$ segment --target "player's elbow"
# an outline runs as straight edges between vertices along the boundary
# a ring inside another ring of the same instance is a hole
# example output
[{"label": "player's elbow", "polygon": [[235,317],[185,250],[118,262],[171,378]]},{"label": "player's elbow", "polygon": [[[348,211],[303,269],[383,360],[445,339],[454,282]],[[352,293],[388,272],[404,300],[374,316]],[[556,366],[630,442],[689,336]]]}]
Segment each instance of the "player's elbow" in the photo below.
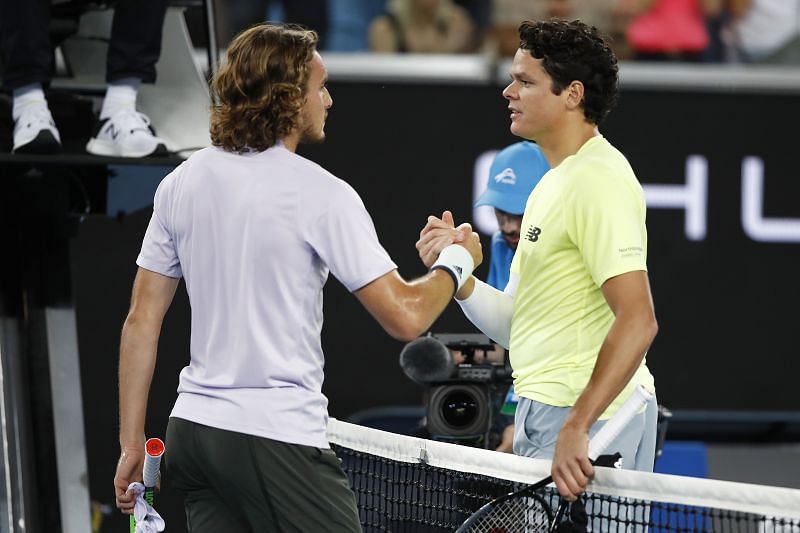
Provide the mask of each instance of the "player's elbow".
[{"label": "player's elbow", "polygon": [[648,348],[655,338],[659,330],[659,326],[654,314],[649,314],[651,315],[647,316],[642,325],[642,331]]},{"label": "player's elbow", "polygon": [[123,335],[127,332],[138,334],[157,334],[160,330],[162,322],[162,318],[159,314],[148,311],[140,307],[132,306],[123,324]]},{"label": "player's elbow", "polygon": [[389,331],[390,335],[397,340],[404,342],[409,342],[413,340],[418,337],[422,333],[414,333],[412,329],[408,328],[403,330]]},{"label": "player's elbow", "polygon": [[429,325],[427,322],[424,322],[415,316],[406,316],[404,319],[398,320],[390,324],[382,324],[387,333],[396,339],[404,342],[408,342],[418,337],[426,331]]}]

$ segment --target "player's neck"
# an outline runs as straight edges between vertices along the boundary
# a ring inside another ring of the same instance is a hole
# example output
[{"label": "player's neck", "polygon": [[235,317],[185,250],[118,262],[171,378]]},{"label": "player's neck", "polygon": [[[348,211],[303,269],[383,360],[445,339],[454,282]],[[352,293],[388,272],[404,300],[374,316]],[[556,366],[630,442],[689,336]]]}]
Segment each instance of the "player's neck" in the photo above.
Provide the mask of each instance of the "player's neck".
[{"label": "player's neck", "polygon": [[297,148],[299,144],[300,136],[299,132],[294,131],[280,140],[283,144],[286,149],[292,152],[296,152]]},{"label": "player's neck", "polygon": [[561,164],[566,158],[577,153],[584,144],[590,139],[600,134],[596,125],[583,121],[582,122],[569,124],[562,128],[553,132],[546,138],[540,140],[536,140],[543,152],[551,167],[554,168]]}]

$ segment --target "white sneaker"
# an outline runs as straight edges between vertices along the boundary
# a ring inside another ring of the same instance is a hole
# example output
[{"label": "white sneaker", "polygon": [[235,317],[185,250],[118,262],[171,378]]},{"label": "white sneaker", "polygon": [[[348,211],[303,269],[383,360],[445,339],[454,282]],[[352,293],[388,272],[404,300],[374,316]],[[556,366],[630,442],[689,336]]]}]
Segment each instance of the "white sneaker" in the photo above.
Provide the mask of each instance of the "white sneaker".
[{"label": "white sneaker", "polygon": [[33,105],[25,106],[19,117],[15,122],[13,136],[13,153],[45,154],[58,153],[61,149],[60,135],[56,127],[50,111],[45,103],[44,105]]},{"label": "white sneaker", "polygon": [[86,150],[90,153],[97,155],[123,157],[144,157],[154,155],[167,155],[167,150],[165,141],[155,135],[155,131],[150,124],[150,119],[142,113],[138,112],[133,108],[123,108],[115,113],[109,118],[103,120],[98,124],[93,138],[87,143]]}]

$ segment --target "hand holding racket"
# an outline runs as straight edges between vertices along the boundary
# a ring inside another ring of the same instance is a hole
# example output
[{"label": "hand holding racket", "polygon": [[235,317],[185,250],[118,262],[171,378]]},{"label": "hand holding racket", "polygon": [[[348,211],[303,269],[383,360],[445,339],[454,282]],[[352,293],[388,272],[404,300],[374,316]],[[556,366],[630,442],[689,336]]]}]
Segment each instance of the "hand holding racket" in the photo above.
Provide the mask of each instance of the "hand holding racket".
[{"label": "hand holding racket", "polygon": [[[155,489],[158,482],[161,458],[165,450],[164,442],[157,438],[149,438],[145,444],[145,456],[143,470],[144,499],[152,508],[154,501]],[[136,519],[132,513],[130,519],[130,533],[136,532]]]},{"label": "hand holding racket", "polygon": [[[518,491],[500,497],[486,504],[473,514],[457,529],[456,533],[492,533],[496,532],[515,533],[553,532],[559,524],[569,502],[563,498],[554,517],[548,504],[535,492],[554,482],[551,475],[540,481]],[[640,385],[636,388],[631,396],[612,418],[605,423],[589,443],[589,459],[594,462],[598,457],[620,433],[644,405],[653,395]]]},{"label": "hand holding racket", "polygon": [[114,480],[114,487],[117,507],[122,513],[131,514],[133,511],[135,500],[135,496],[132,491],[128,490],[130,484],[134,481],[138,479],[143,467],[144,459],[144,446],[136,446],[134,447],[123,447],[117,465]]}]

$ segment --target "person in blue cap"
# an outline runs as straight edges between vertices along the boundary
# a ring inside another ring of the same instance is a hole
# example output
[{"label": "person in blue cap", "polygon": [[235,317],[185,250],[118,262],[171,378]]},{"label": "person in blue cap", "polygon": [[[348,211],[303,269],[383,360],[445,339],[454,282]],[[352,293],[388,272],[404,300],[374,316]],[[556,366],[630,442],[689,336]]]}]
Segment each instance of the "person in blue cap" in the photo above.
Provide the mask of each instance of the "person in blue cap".
[{"label": "person in blue cap", "polygon": [[486,205],[493,206],[500,230],[492,236],[489,273],[486,282],[499,290],[504,290],[508,282],[511,263],[519,241],[522,218],[528,198],[536,185],[550,167],[540,148],[534,142],[522,141],[510,145],[497,154],[490,168],[486,189],[477,200],[475,207]]}]

